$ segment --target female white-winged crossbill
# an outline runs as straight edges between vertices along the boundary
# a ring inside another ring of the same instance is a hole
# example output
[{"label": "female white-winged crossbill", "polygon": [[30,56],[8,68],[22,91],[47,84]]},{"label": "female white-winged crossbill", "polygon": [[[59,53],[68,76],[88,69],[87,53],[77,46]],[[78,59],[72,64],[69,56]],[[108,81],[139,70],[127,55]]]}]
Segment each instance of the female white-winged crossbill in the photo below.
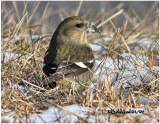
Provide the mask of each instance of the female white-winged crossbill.
[{"label": "female white-winged crossbill", "polygon": [[94,54],[91,48],[88,43],[87,36],[87,32],[91,30],[96,32],[100,31],[91,23],[85,21],[82,17],[74,16],[68,18],[61,22],[54,33],[50,42],[49,47],[45,54],[43,68],[44,73],[48,76],[48,79],[43,81],[43,86],[52,88],[57,86],[64,86],[68,88],[74,88],[74,90],[83,91],[87,90],[92,83],[94,67],[95,63]]}]

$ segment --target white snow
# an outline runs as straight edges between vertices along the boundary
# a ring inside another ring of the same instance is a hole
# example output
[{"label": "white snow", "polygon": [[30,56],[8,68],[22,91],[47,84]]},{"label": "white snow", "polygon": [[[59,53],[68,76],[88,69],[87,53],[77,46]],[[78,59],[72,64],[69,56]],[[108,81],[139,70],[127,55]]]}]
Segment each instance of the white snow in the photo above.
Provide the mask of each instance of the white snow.
[{"label": "white snow", "polygon": [[[78,121],[78,117],[73,115],[58,108],[52,106],[47,109],[49,110],[44,111],[40,114],[32,114],[29,118],[29,122],[34,123],[51,123],[56,122],[65,123],[63,122],[71,123],[76,122]],[[87,113],[88,112],[92,111],[92,109],[87,107],[82,107],[76,104],[72,105],[66,106],[64,108],[73,113],[74,113],[80,117],[85,118],[88,116]],[[92,117],[89,117],[88,121],[94,122],[95,117],[91,116]]]},{"label": "white snow", "polygon": [[13,117],[7,115],[7,113],[11,113],[13,111],[9,110],[1,110],[1,122],[6,123],[12,123],[14,121]]},{"label": "white snow", "polygon": [[[124,88],[129,87],[131,87],[128,89],[131,89],[133,85],[134,86],[141,84],[143,78],[144,83],[148,83],[156,79],[155,78],[152,73],[158,73],[159,69],[159,66],[154,66],[149,68],[145,63],[147,57],[138,55],[133,55],[128,53],[124,53],[120,55],[125,59],[119,60],[117,59],[113,60],[112,58],[108,57],[105,62],[101,59],[97,59],[96,62],[94,81],[95,82],[96,82],[100,72],[102,71],[101,80],[102,84],[104,80],[109,74],[111,77],[111,82],[118,94],[119,92],[120,94],[120,88],[123,84]],[[48,109],[43,111],[42,113],[38,114],[37,113],[31,114],[27,120],[30,123],[55,123],[53,122],[62,123],[67,122],[69,123],[78,122],[78,117],[63,110],[59,108],[52,106],[51,105]],[[102,122],[104,123],[108,121],[108,113],[95,116],[87,114],[90,112],[96,111],[93,108],[85,107],[80,106],[76,104],[75,104],[73,105],[64,106],[64,108],[73,113],[74,113],[80,117],[85,118],[90,122],[94,123],[98,122]],[[126,110],[130,109],[139,110],[144,110],[145,114],[146,115],[141,116],[140,121],[148,123],[151,119],[153,123],[158,123],[158,120],[154,119],[155,118],[150,118],[148,110],[145,108],[127,108]],[[147,105],[154,101],[157,101],[156,97],[152,96],[147,98],[143,96],[139,98],[135,96],[135,100],[140,100],[141,105]],[[12,58],[18,57],[19,55],[5,52],[5,62]],[[13,117],[10,117],[5,115],[0,118],[4,122],[13,122]],[[103,49],[102,46],[92,44],[90,45],[94,51],[99,51]],[[139,41],[136,45],[138,45],[142,46],[145,44],[151,44],[152,41],[146,41],[148,40],[146,39],[141,40],[143,41]],[[136,113],[131,113],[127,115],[134,117],[132,118],[137,118],[142,113],[134,114]],[[86,66],[82,63],[75,63],[81,67],[85,68]],[[154,110],[150,110],[151,114],[154,114]],[[25,122],[26,118],[25,120],[23,117],[21,121]],[[111,118],[110,122],[116,118]],[[144,40],[147,40],[142,44]],[[96,54],[95,52],[96,56],[98,56],[97,52]],[[102,68],[101,70],[102,66],[103,64],[103,70]],[[2,54],[2,58],[3,58],[3,54],[1,53]],[[2,111],[5,112],[5,110]]]},{"label": "white snow", "polygon": [[[51,106],[53,107],[49,107],[49,109],[44,111],[40,114],[33,114],[30,116],[28,121],[31,123],[65,123],[73,123],[78,122],[78,117],[74,115],[64,111],[58,108]],[[72,105],[66,106],[64,108],[73,113],[74,113],[80,117],[84,118],[85,119],[89,122],[94,123],[98,122],[100,123],[104,123],[108,121],[108,111],[107,111],[102,114],[96,115],[98,116],[89,115],[89,112],[93,112],[97,110],[96,109],[92,109],[87,107],[82,107],[76,104]],[[145,108],[127,108],[123,109],[122,107],[122,111],[124,110],[125,112],[129,111],[127,112],[131,111],[131,113],[127,114],[129,113],[123,114],[126,116],[133,116],[131,117],[136,118],[142,114],[145,114],[145,116],[141,116],[142,122],[144,118],[147,123],[147,120],[151,119],[153,122],[157,123],[158,121],[156,119],[148,117],[149,113],[147,109]],[[116,117],[113,116],[111,120],[114,121],[115,121]],[[152,110],[150,110],[151,114],[152,114],[155,112]],[[114,111],[117,111],[119,109],[114,109]],[[110,108],[109,110],[111,110]],[[120,112],[120,109],[119,110]]]}]

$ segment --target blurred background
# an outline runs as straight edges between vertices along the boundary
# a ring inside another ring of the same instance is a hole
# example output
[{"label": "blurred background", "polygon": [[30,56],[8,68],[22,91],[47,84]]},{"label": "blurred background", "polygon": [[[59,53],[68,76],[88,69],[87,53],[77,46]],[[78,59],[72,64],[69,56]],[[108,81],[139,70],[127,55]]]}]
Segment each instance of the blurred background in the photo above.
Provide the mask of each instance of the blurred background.
[{"label": "blurred background", "polygon": [[[73,16],[76,12],[79,16],[84,16],[87,20],[95,22],[98,24],[105,20],[112,15],[121,9],[124,9],[124,13],[120,16],[119,17],[112,20],[117,27],[122,26],[122,25],[126,19],[126,15],[128,19],[131,22],[135,21],[137,23],[141,21],[146,18],[150,17],[150,21],[152,21],[156,19],[151,17],[158,13],[157,12],[159,7],[158,0],[157,2],[153,1],[82,1],[84,2],[76,1],[48,1],[50,2],[44,1],[37,2],[29,1],[19,1],[15,2],[9,1],[2,1],[2,5],[1,3],[2,9],[1,14],[2,22],[2,26],[6,25],[6,23],[11,23],[9,24],[14,25],[13,22],[17,24],[21,18],[28,12],[26,21],[29,21],[30,24],[37,24],[35,25],[41,24],[46,27],[42,29],[49,33],[50,33],[54,31],[57,26],[60,22],[60,21],[69,16]],[[132,28],[134,23],[130,24],[130,22],[127,28]],[[6,17],[6,13],[7,14],[11,15]],[[10,20],[12,19],[15,21],[7,21]],[[98,21],[96,20],[101,19]]]}]

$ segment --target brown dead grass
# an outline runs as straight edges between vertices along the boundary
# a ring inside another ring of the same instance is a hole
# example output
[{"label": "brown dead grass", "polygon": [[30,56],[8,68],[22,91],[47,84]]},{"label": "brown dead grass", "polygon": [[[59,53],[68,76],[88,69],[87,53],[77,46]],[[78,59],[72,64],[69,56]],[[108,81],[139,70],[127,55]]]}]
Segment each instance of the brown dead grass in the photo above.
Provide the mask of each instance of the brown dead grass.
[{"label": "brown dead grass", "polygon": [[[14,6],[14,11],[13,9],[8,12],[3,6],[1,11],[6,13],[6,15],[2,21],[7,18],[8,20],[5,25],[2,25],[2,34],[1,38],[6,40],[4,43],[2,39],[1,51],[3,56],[1,60],[1,68],[2,66],[1,76],[2,88],[1,93],[2,93],[1,97],[2,109],[10,109],[15,112],[14,116],[15,122],[20,122],[19,118],[23,116],[27,117],[32,113],[38,113],[47,108],[51,104],[63,109],[62,105],[78,103],[83,106],[87,106],[101,110],[102,109],[106,110],[107,107],[112,108],[144,107],[140,103],[136,102],[133,96],[138,95],[142,95],[147,97],[151,95],[155,95],[159,98],[159,86],[153,85],[160,80],[158,80],[159,76],[158,74],[154,74],[155,80],[150,81],[151,90],[144,91],[147,87],[142,85],[135,88],[136,90],[126,95],[122,86],[120,92],[122,93],[118,94],[111,83],[111,75],[109,74],[104,82],[102,86],[93,93],[81,96],[83,94],[72,94],[68,93],[65,89],[55,90],[45,90],[45,92],[38,91],[44,89],[37,85],[34,87],[27,86],[32,82],[40,82],[44,75],[41,66],[43,62],[43,57],[46,50],[50,41],[52,34],[48,34],[43,30],[46,26],[41,25],[42,20],[50,15],[50,9],[48,9],[48,4],[47,4],[42,17],[36,17],[41,23],[35,25],[30,23],[34,15],[34,13],[39,6],[39,4],[36,5],[33,10],[33,15],[28,16],[28,13],[25,13],[23,17],[20,17],[16,4],[16,2],[13,2]],[[139,15],[134,10],[135,19],[132,19],[128,13],[122,10],[123,5],[120,4],[107,13],[106,14],[100,13],[95,14],[95,21],[98,27],[102,27],[102,35],[100,38],[98,35],[92,36],[88,36],[90,40],[99,38],[103,40],[103,38],[110,38],[112,39],[109,44],[101,43],[108,52],[104,57],[104,62],[110,55],[113,58],[117,58],[117,55],[121,59],[119,55],[120,53],[140,54],[149,57],[148,64],[151,68],[153,65],[150,61],[154,63],[157,67],[159,65],[157,59],[152,59],[159,55],[157,46],[154,50],[153,48],[147,49],[142,48],[134,49],[134,44],[138,39],[146,37],[152,39],[156,42],[158,42],[159,33],[158,26],[158,19],[159,11],[155,12],[154,16],[150,17],[148,13],[143,20],[137,21]],[[138,117],[135,119],[131,117],[126,116],[114,115],[109,115],[109,119],[113,116],[119,117],[114,122],[124,122],[124,120],[134,123],[137,122],[141,122]],[[122,26],[123,27],[116,27],[112,20],[120,16],[124,16],[125,20],[126,20]],[[61,8],[60,10],[57,10],[62,20],[64,18],[62,13],[66,13],[67,16],[71,15]],[[146,105],[145,107],[152,108],[158,108],[158,103],[155,103],[150,106]],[[82,4],[81,1],[75,12],[76,15],[78,15]],[[7,59],[6,53],[15,55],[13,57],[9,57],[7,61],[4,60]],[[26,87],[24,88],[18,84],[21,82],[25,83]],[[153,117],[158,120],[157,114],[148,116]],[[128,31],[127,27],[128,24],[133,26]],[[87,120],[80,118],[80,122],[87,122]],[[153,8],[155,5],[147,12],[151,13]],[[15,16],[19,20],[17,21],[15,20]],[[26,91],[29,91],[29,94],[26,94]],[[108,17],[112,12],[112,16]],[[34,36],[38,36],[35,40]],[[142,65],[136,65],[139,66],[144,66]],[[103,67],[100,69],[103,70]],[[96,115],[96,111],[94,114]],[[157,101],[159,102],[158,98]]]}]

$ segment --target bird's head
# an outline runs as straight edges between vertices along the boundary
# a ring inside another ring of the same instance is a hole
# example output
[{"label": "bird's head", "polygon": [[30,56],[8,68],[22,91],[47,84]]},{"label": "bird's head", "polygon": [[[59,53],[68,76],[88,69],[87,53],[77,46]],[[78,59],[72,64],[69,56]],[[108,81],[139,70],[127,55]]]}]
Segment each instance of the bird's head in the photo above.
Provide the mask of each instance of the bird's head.
[{"label": "bird's head", "polygon": [[84,18],[76,16],[71,16],[73,17],[66,18],[65,20],[60,23],[55,32],[55,34],[58,39],[62,39],[62,40],[67,42],[67,41],[71,42],[80,43],[87,43],[87,32],[91,30],[88,29],[93,29],[92,31],[98,32],[99,30],[92,24],[94,23],[90,23],[84,20]]}]

